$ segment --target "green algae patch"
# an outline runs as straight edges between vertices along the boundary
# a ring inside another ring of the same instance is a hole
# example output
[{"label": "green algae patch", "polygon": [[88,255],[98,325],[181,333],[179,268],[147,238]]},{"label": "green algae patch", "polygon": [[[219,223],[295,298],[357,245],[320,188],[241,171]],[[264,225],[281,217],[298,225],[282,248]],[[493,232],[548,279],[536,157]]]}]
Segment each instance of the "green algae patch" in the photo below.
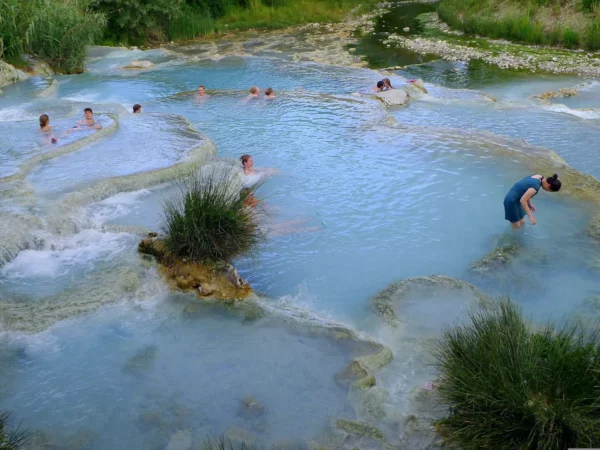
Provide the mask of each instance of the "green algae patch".
[{"label": "green algae patch", "polygon": [[350,434],[357,436],[365,437],[369,437],[375,439],[379,441],[386,441],[385,436],[382,431],[375,427],[364,422],[357,421],[345,419],[339,419],[335,421],[336,427]]},{"label": "green algae patch", "polygon": [[519,252],[520,246],[515,242],[509,242],[499,246],[491,251],[482,258],[470,266],[470,270],[481,273],[486,273],[499,268],[501,266],[507,265]]}]

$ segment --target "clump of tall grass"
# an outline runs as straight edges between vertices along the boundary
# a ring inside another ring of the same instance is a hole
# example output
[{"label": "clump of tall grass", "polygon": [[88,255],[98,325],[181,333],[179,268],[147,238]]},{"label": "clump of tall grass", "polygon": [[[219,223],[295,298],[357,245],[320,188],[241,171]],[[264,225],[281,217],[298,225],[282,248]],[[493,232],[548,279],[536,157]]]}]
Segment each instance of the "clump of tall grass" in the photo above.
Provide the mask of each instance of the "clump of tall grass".
[{"label": "clump of tall grass", "polygon": [[180,16],[175,19],[169,24],[168,33],[171,39],[176,40],[190,40],[207,35],[212,34],[218,30],[209,12],[200,11],[192,8],[186,7]]},{"label": "clump of tall grass", "polygon": [[0,450],[18,450],[22,448],[28,440],[28,433],[25,431],[20,431],[18,426],[15,430],[8,431],[6,424],[11,413],[6,412],[1,414],[0,415]]},{"label": "clump of tall grass", "polygon": [[258,225],[255,211],[249,205],[258,184],[244,189],[239,169],[220,163],[205,165],[198,173],[186,176],[179,180],[178,194],[164,202],[164,206],[162,230],[165,235],[168,248],[173,254],[197,261],[208,259],[229,261],[239,255],[255,252],[264,236]]},{"label": "clump of tall grass", "polygon": [[437,429],[449,445],[466,450],[484,448],[497,449],[556,449],[600,447],[600,341],[598,328],[592,332],[584,331],[580,325],[558,328],[550,324],[540,328],[532,328],[531,324],[523,319],[521,310],[509,300],[504,300],[484,311],[471,314],[471,324],[446,329],[436,344],[435,354],[440,375],[439,395],[443,403],[449,407],[449,415],[437,422]]},{"label": "clump of tall grass", "polygon": [[253,444],[243,441],[238,444],[234,444],[228,439],[224,437],[220,437],[219,439],[214,439],[209,437],[205,441],[203,445],[203,450],[254,450],[255,448]]},{"label": "clump of tall grass", "polygon": [[[554,8],[558,8],[565,3],[561,0],[537,0],[533,2],[516,0],[500,3],[490,0],[441,0],[438,7],[439,17],[450,26],[471,35],[481,35],[493,38],[501,38],[536,45],[561,45],[567,48],[575,48],[584,47],[590,50],[600,49],[595,14],[590,14],[571,28],[558,22],[554,24],[542,22],[538,14],[540,6],[548,8],[554,3]],[[600,0],[594,0],[595,4],[600,4]]]},{"label": "clump of tall grass", "polygon": [[54,69],[70,73],[81,72],[87,55],[86,47],[101,37],[106,23],[104,15],[87,11],[85,1],[78,0],[0,0],[0,58],[10,61],[18,61],[25,52],[47,61]]}]

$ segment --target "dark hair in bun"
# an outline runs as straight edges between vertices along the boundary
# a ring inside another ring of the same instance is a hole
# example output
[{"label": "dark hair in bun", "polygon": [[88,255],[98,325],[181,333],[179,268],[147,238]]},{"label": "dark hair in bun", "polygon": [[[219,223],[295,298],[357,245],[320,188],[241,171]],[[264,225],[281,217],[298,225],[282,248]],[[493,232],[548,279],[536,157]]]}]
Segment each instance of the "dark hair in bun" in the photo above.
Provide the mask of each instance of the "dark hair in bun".
[{"label": "dark hair in bun", "polygon": [[553,174],[552,176],[546,178],[547,183],[550,185],[550,190],[554,192],[560,191],[561,187],[561,182],[562,181],[558,180],[558,176],[557,174]]}]

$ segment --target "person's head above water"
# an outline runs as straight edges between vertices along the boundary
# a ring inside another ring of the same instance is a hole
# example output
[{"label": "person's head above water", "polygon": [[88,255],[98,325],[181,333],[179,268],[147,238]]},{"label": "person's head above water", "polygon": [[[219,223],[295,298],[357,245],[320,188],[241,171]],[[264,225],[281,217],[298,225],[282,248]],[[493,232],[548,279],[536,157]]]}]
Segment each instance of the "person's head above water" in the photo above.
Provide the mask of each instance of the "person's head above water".
[{"label": "person's head above water", "polygon": [[134,104],[136,105],[133,105],[133,113],[141,113],[142,111],[142,105],[138,104]]},{"label": "person's head above water", "polygon": [[384,86],[384,84],[383,79],[382,81],[378,81],[376,85],[377,90],[379,91],[383,90]]},{"label": "person's head above water", "polygon": [[205,94],[205,86],[201,85],[199,86],[198,87],[198,93],[200,96],[204,96]]},{"label": "person's head above water", "polygon": [[44,128],[44,127],[48,126],[49,122],[49,116],[46,114],[42,114],[39,118],[40,128]]},{"label": "person's head above water", "polygon": [[559,175],[555,174],[550,177],[542,178],[541,182],[542,186],[542,187],[545,191],[554,192],[558,192],[561,188],[561,182],[562,181],[558,180],[558,176]]},{"label": "person's head above water", "polygon": [[389,89],[393,89],[391,82],[389,78],[385,78],[382,80],[385,88]]},{"label": "person's head above water", "polygon": [[259,93],[259,88],[255,86],[253,86],[249,89],[250,95],[255,96],[257,96]]},{"label": "person's head above water", "polygon": [[240,157],[240,160],[245,170],[251,170],[253,167],[253,160],[251,155],[245,154]]},{"label": "person's head above water", "polygon": [[88,107],[84,109],[84,113],[87,120],[91,120],[93,117],[93,113],[92,109]]},{"label": "person's head above water", "polygon": [[274,92],[272,88],[271,89],[270,87],[265,90],[265,96],[269,97],[274,96]]}]

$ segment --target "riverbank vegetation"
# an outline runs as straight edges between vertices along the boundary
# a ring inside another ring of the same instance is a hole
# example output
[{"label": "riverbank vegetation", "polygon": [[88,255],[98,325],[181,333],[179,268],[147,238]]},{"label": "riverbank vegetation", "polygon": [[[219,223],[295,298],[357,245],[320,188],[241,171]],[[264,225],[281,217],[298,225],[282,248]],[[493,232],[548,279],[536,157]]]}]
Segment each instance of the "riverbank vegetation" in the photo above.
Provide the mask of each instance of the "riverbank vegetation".
[{"label": "riverbank vegetation", "polygon": [[258,246],[263,241],[264,236],[257,223],[257,217],[252,205],[257,202],[254,192],[259,185],[243,188],[238,170],[214,164],[196,174],[185,177],[179,181],[179,190],[177,195],[165,201],[163,231],[167,248],[174,255],[196,261],[210,260],[229,261],[236,256],[255,252]]},{"label": "riverbank vegetation", "polygon": [[600,447],[600,341],[598,327],[588,334],[581,325],[559,328],[549,325],[537,329],[523,319],[520,309],[509,301],[503,301],[488,310],[470,315],[472,324],[446,329],[437,344],[436,358],[440,375],[439,394],[444,404],[450,408],[448,416],[438,421],[438,430],[448,443],[466,450],[483,448],[504,449],[556,449]]},{"label": "riverbank vegetation", "polygon": [[166,42],[190,40],[231,31],[254,29],[276,29],[316,22],[320,23],[341,21],[351,10],[360,6],[365,8],[374,5],[377,0],[0,0],[0,59],[19,66],[26,66],[23,55],[29,54],[49,63],[55,70],[68,73],[82,72],[85,61],[86,47],[93,44],[118,45],[154,45]]},{"label": "riverbank vegetation", "polygon": [[43,60],[56,70],[71,73],[82,72],[87,50],[86,46],[98,41],[104,32],[106,23],[105,16],[86,9],[86,4],[81,0],[0,0],[0,59],[24,67],[23,54],[33,55]]},{"label": "riverbank vegetation", "polygon": [[559,46],[573,49],[580,48],[591,50],[600,50],[600,0],[441,0],[438,9],[439,17],[453,28],[469,34],[510,40],[529,44]]}]

